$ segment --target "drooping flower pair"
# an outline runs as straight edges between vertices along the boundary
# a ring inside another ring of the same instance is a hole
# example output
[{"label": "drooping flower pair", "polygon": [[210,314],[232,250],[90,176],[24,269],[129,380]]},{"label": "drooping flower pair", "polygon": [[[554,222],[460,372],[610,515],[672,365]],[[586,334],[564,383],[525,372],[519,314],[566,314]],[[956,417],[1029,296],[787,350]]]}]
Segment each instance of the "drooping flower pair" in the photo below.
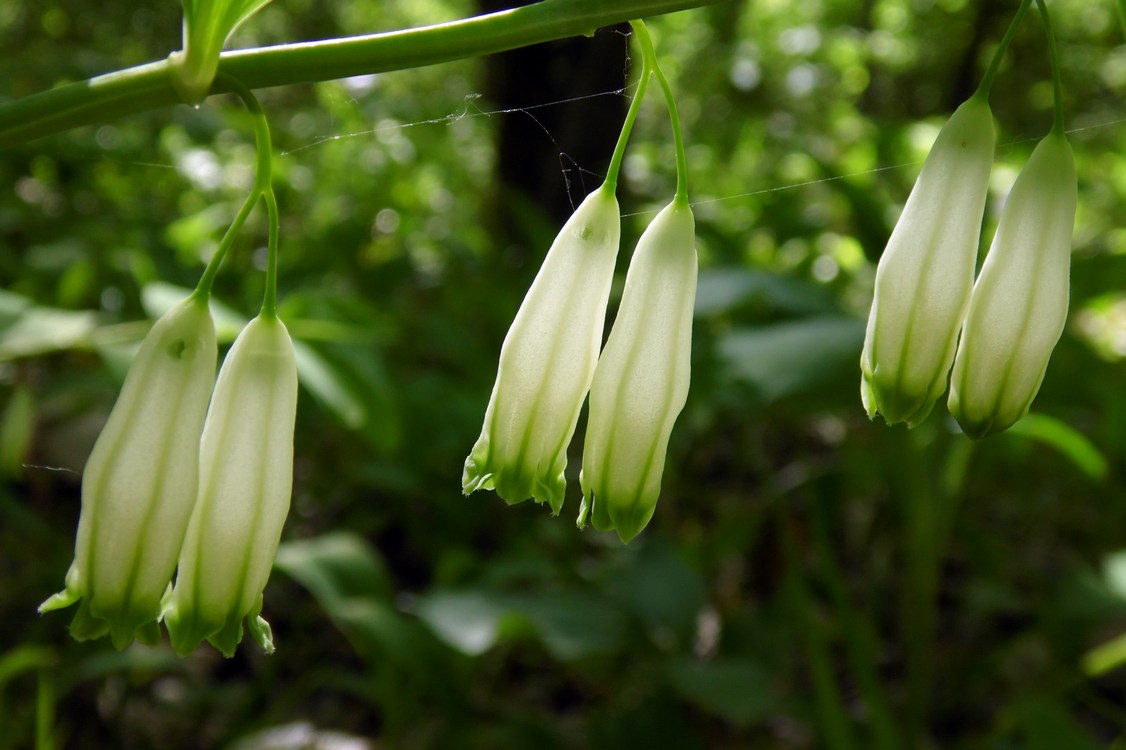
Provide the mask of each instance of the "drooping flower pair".
[{"label": "drooping flower pair", "polygon": [[888,423],[920,424],[944,391],[953,365],[948,408],[969,436],[982,437],[1004,430],[1023,417],[1041,384],[1051,352],[1062,332],[1067,310],[1071,238],[1077,199],[1074,159],[1064,134],[1055,130],[1037,146],[1006,201],[989,253],[975,284],[973,276],[993,154],[994,133],[991,113],[984,96],[975,96],[960,107],[941,130],[878,265],[875,291],[861,360],[863,401],[870,417],[880,412]]},{"label": "drooping flower pair", "polygon": [[685,402],[690,374],[691,324],[696,285],[696,256],[692,213],[686,201],[678,199],[661,211],[643,234],[631,260],[618,316],[604,349],[599,356],[606,308],[618,249],[620,218],[612,184],[607,183],[588,197],[568,220],[552,245],[503,343],[497,377],[480,436],[465,463],[462,491],[493,489],[510,504],[530,499],[548,503],[555,515],[561,510],[566,486],[567,452],[585,396],[590,392],[590,413],[583,456],[581,525],[590,511],[596,528],[615,531],[628,542],[648,523],[658,498],[668,439],[674,423]]},{"label": "drooping flower pair", "polygon": [[[616,532],[626,544],[648,524],[659,496],[667,446],[673,426],[685,403],[690,379],[691,327],[697,280],[694,219],[687,197],[685,148],[672,90],[657,61],[653,42],[643,22],[634,20],[631,25],[642,52],[642,72],[603,185],[583,201],[556,237],[503,342],[497,374],[481,434],[466,460],[462,479],[463,493],[492,488],[511,505],[532,498],[559,513],[566,491],[567,450],[589,390],[590,404],[580,480],[584,496],[576,523],[582,528],[589,516],[597,529]],[[617,317],[601,355],[602,331],[620,237],[620,216],[615,191],[625,147],[651,75],[656,77],[665,95],[677,152],[677,188],[674,200],[660,212],[644,232],[631,259]]]},{"label": "drooping flower pair", "polygon": [[[229,656],[241,637],[241,621],[246,618],[258,642],[271,649],[269,630],[259,616],[261,597],[288,508],[292,475],[292,447],[297,385],[292,343],[282,323],[274,316],[259,316],[239,334],[215,382],[216,340],[206,295],[196,293],[161,317],[145,338],[84,471],[75,558],[66,577],[66,588],[40,605],[41,613],[79,603],[70,632],[81,641],[109,633],[116,648],[123,648],[135,638],[152,645],[159,639],[158,621],[164,616],[177,652],[187,654],[206,637]],[[170,584],[178,567],[175,588]]]}]

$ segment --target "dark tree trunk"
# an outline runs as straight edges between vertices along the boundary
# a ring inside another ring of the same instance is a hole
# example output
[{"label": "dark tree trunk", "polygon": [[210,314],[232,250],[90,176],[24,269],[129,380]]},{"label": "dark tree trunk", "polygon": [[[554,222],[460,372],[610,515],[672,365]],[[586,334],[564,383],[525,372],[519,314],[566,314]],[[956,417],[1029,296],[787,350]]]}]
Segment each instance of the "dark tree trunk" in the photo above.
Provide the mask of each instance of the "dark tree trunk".
[{"label": "dark tree trunk", "polygon": [[[508,201],[524,199],[537,207],[556,224],[562,223],[584,196],[601,183],[629,102],[625,95],[591,96],[619,90],[624,86],[628,44],[627,37],[612,30],[601,30],[591,38],[580,37],[520,49],[487,57],[486,100],[488,109],[519,109],[499,116],[497,152],[500,190],[498,214],[505,213]],[[528,4],[518,0],[478,0],[482,13]]]}]

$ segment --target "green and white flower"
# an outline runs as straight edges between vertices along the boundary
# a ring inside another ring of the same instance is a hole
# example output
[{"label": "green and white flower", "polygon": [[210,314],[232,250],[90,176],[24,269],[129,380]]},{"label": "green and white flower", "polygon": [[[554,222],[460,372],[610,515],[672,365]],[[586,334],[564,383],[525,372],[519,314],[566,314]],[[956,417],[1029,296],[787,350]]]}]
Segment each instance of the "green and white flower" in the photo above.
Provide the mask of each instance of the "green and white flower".
[{"label": "green and white flower", "polygon": [[596,369],[590,393],[590,405],[581,476],[584,497],[578,524],[583,525],[589,511],[596,529],[616,531],[624,543],[632,539],[649,523],[659,496],[668,441],[675,422],[686,401],[690,381],[692,325],[697,279],[697,263],[693,214],[686,200],[678,198],[663,209],[644,232],[631,260],[617,317]]},{"label": "green and white flower", "polygon": [[285,327],[276,317],[259,315],[239,335],[222,365],[200,443],[200,470],[199,493],[180,555],[175,587],[168,598],[164,618],[175,651],[184,656],[206,639],[230,657],[243,636],[243,619],[264,649],[273,651],[272,634],[266,621],[260,617],[263,591],[271,569],[290,504],[293,472],[293,441],[298,382],[293,344]]},{"label": "green and white flower", "polygon": [[565,499],[567,450],[595,370],[620,236],[620,211],[611,185],[604,185],[585,199],[557,235],[502,344],[498,372],[481,434],[465,463],[462,484],[465,495],[479,489],[494,489],[506,502],[515,503],[531,498],[548,504],[557,515]]},{"label": "green and white flower", "polygon": [[1064,135],[1054,132],[1040,142],[1016,180],[1004,206],[994,239],[974,288],[953,369],[948,407],[968,436],[979,438],[1000,432],[1023,417],[1039,389],[1052,352],[1064,328],[1068,310],[1071,241],[1077,204],[1077,179],[1073,153]]},{"label": "green and white flower", "polygon": [[80,641],[109,633],[116,648],[125,648],[135,637],[152,644],[158,640],[161,599],[170,583],[197,493],[200,437],[215,375],[216,353],[215,331],[205,296],[194,295],[161,316],[145,338],[129,370],[121,392],[87,462],[82,481],[82,503],[74,560],[67,574],[65,589],[39,606],[42,613],[80,602],[70,631]]},{"label": "green and white flower", "polygon": [[879,412],[889,424],[904,422],[913,427],[924,419],[945,390],[959,331],[969,302],[994,147],[994,130],[991,112],[984,97],[973,97],[958,108],[942,128],[888,242],[877,269],[874,295],[861,360],[863,402],[870,418]]}]

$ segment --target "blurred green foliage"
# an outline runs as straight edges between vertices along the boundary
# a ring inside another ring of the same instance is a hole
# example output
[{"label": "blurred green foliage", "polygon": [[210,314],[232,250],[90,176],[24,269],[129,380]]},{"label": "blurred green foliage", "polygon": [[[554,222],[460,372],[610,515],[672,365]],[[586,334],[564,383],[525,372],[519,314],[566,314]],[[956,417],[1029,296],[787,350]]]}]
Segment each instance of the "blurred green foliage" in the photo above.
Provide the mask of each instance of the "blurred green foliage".
[{"label": "blurred green foliage", "polygon": [[[1110,0],[1054,0],[1068,116],[1081,179],[1069,322],[1030,418],[1008,434],[970,445],[941,409],[914,432],[867,422],[859,403],[857,362],[876,261],[938,126],[975,84],[1015,5],[987,0],[748,0],[653,20],[652,27],[685,119],[702,266],[690,401],[673,435],[662,498],[650,528],[626,549],[609,535],[576,530],[577,481],[561,519],[530,503],[509,508],[489,493],[460,497],[460,466],[479,430],[502,338],[567,205],[542,205],[500,187],[501,123],[539,110],[495,111],[481,60],[259,93],[273,127],[282,222],[281,313],[298,342],[303,390],[298,416],[294,505],[264,608],[279,643],[271,658],[245,647],[229,662],[207,648],[180,662],[168,650],[70,641],[64,616],[37,617],[34,606],[59,586],[72,552],[82,466],[148,321],[194,281],[248,187],[254,153],[247,115],[226,97],[80,129],[0,153],[0,600],[0,747],[267,748],[1047,748],[1126,747],[1126,588],[1121,557],[1126,546],[1126,295],[1125,45]],[[177,4],[9,0],[0,5],[0,99],[165,56],[180,42]],[[991,233],[1006,189],[1052,118],[1048,60],[1038,19],[1031,13],[1000,73],[993,100],[1000,136],[985,233]],[[234,36],[233,47],[320,38],[447,20],[476,12],[465,0],[394,2],[275,0]],[[675,175],[667,118],[654,96],[636,130],[623,174],[624,248],[672,193]],[[220,334],[228,341],[257,306],[263,283],[265,225],[256,213],[216,286]],[[577,149],[548,128],[537,147],[575,205],[606,164],[568,161]],[[589,121],[586,129],[612,141],[620,122]],[[552,62],[556,78],[579,64],[572,50]],[[620,96],[577,84],[580,96]]]}]

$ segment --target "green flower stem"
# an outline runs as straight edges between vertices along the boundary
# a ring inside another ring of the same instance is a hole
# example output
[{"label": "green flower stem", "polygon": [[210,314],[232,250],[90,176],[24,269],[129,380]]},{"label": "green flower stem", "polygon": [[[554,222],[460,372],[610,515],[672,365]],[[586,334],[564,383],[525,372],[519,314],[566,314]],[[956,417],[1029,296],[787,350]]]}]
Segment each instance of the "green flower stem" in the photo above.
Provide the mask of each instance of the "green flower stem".
[{"label": "green flower stem", "polygon": [[642,66],[636,90],[630,105],[609,166],[605,182],[605,187],[613,192],[615,191],[626,146],[638,113],[652,73],[650,57],[642,53]]},{"label": "green flower stem", "polygon": [[272,144],[268,124],[261,106],[251,90],[235,78],[222,73],[217,77],[227,89],[240,97],[251,116],[254,124],[256,147],[256,167],[254,181],[250,192],[206,267],[194,293],[198,297],[207,298],[210,294],[218,270],[259,198],[265,197],[268,211],[269,231],[267,281],[263,310],[272,315],[276,305],[276,265],[278,222],[277,206],[272,187]]},{"label": "green flower stem", "polygon": [[782,542],[786,571],[783,586],[783,592],[798,639],[803,647],[808,666],[816,714],[823,746],[829,750],[855,750],[860,746],[854,734],[845,699],[836,681],[833,658],[827,635],[814,613],[814,604],[802,566],[792,525],[784,513],[780,513],[776,521],[780,527],[778,537]]},{"label": "green flower stem", "polygon": [[[543,0],[532,5],[452,22],[393,32],[226,52],[220,57],[219,72],[238,79],[251,89],[335,79],[423,66],[494,53],[581,34],[643,16],[651,16],[713,4],[720,0],[573,0]],[[161,60],[96,77],[0,104],[0,149],[65,130],[167,106],[181,101],[172,81],[169,60]],[[230,91],[230,78],[213,83],[211,94]]]},{"label": "green flower stem", "polygon": [[907,434],[907,440],[898,442],[892,463],[898,467],[891,477],[893,498],[901,515],[904,584],[901,607],[906,668],[906,688],[899,726],[910,748],[925,744],[936,668],[935,643],[938,625],[938,599],[942,564],[952,532],[974,449],[973,442],[962,437],[937,432],[933,420]]},{"label": "green flower stem", "polygon": [[35,734],[35,750],[53,750],[56,746],[54,740],[55,709],[57,700],[54,679],[50,668],[45,668],[38,671]]},{"label": "green flower stem", "polygon": [[851,672],[863,701],[871,731],[868,746],[873,750],[894,750],[904,746],[897,735],[896,726],[879,670],[879,638],[875,630],[871,616],[854,603],[848,589],[849,585],[833,551],[830,531],[837,523],[831,512],[833,504],[826,498],[819,498],[810,504],[810,536],[820,564],[821,578],[840,621],[840,632]]},{"label": "green flower stem", "polygon": [[279,212],[276,197],[271,186],[264,191],[263,196],[267,207],[269,228],[268,241],[268,256],[264,297],[260,316],[267,319],[276,319],[277,278],[279,221]]},{"label": "green flower stem", "polygon": [[630,22],[640,43],[644,57],[656,76],[665,96],[673,129],[677,163],[677,187],[675,201],[683,203],[688,203],[687,176],[687,161],[680,119],[672,90],[659,64],[652,40],[644,23],[639,20]]},{"label": "green flower stem", "polygon": [[198,298],[207,299],[210,295],[215,277],[223,260],[230,249],[255,205],[260,195],[257,190],[252,190],[240,208],[234,220],[221,240],[218,248],[209,261],[193,294]]},{"label": "green flower stem", "polygon": [[1048,42],[1053,83],[1054,105],[1054,117],[1052,129],[1053,134],[1063,136],[1065,131],[1062,103],[1062,86],[1060,65],[1056,40],[1051,26],[1048,9],[1044,0],[1036,0],[1043,22]]},{"label": "green flower stem", "polygon": [[1015,15],[999,45],[974,96],[981,98],[987,102],[989,97],[991,87],[1001,62],[1025,15],[1031,6],[1032,0],[1022,0]]}]

